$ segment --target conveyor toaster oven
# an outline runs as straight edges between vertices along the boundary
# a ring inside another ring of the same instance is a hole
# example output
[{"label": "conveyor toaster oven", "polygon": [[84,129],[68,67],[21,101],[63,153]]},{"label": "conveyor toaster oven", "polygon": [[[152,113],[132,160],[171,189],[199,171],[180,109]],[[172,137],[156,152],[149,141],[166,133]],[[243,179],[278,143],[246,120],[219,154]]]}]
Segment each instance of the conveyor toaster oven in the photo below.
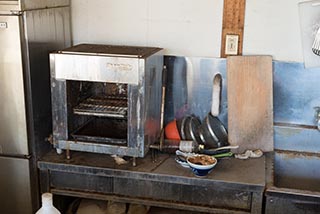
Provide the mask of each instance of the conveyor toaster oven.
[{"label": "conveyor toaster oven", "polygon": [[161,100],[161,87],[163,64],[163,58],[162,49],[149,47],[113,46],[109,45],[81,44],[50,54],[52,106],[53,130],[53,146],[59,150],[70,150],[121,155],[135,157],[144,157],[149,149],[149,145],[153,143],[158,139],[160,134]]}]

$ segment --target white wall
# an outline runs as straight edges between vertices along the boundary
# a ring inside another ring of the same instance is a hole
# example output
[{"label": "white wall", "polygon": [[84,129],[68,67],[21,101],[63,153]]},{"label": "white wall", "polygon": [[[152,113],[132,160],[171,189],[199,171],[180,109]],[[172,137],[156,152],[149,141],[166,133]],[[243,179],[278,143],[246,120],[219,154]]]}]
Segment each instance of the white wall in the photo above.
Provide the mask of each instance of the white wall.
[{"label": "white wall", "polygon": [[[220,51],[223,5],[223,0],[72,0],[73,39],[75,44],[84,42],[110,44],[158,46],[166,49],[165,54],[172,55],[211,57],[220,57]],[[268,54],[273,56],[275,60],[294,61],[303,62],[299,22],[298,2],[303,0],[247,0],[246,7],[244,42],[244,54]]]},{"label": "white wall", "polygon": [[223,0],[121,0],[72,0],[73,39],[75,44],[84,42],[133,45],[156,46],[165,48],[165,54],[191,56],[219,56],[220,51],[222,20]]},{"label": "white wall", "polygon": [[288,61],[295,61],[302,62],[303,60],[302,43],[301,38],[299,18],[299,12],[298,3],[303,0],[246,0],[246,15],[245,20],[244,41],[243,54],[267,54],[272,55],[274,59]]}]

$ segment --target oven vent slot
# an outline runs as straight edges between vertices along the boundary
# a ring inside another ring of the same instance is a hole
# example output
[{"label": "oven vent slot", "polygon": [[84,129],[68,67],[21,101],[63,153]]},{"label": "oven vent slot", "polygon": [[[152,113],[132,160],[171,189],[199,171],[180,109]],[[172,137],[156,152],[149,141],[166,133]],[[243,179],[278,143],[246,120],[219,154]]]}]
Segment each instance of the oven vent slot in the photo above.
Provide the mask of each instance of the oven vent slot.
[{"label": "oven vent slot", "polygon": [[101,96],[97,96],[99,97],[90,97],[79,103],[73,110],[74,114],[83,115],[96,116],[103,117],[122,118],[126,118],[127,116],[128,105],[127,104],[127,98],[125,97],[102,96]]}]

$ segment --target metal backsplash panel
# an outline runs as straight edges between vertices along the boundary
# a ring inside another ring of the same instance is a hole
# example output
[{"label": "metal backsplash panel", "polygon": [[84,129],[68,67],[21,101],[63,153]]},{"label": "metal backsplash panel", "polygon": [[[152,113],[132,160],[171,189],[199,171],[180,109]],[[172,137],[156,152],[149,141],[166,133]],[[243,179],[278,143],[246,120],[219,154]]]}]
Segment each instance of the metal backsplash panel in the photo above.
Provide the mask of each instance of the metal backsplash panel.
[{"label": "metal backsplash panel", "polygon": [[[274,94],[273,98],[274,106],[274,121],[277,125],[275,128],[275,149],[291,150],[295,151],[320,152],[320,133],[316,128],[315,107],[320,106],[320,92],[318,84],[320,77],[320,68],[305,69],[303,63],[297,63],[273,61],[273,86]],[[225,126],[228,127],[227,120],[227,97],[226,60],[217,58],[191,58],[185,57],[165,56],[165,63],[168,69],[167,80],[166,97],[165,110],[165,124],[175,118],[179,119],[186,115],[194,114],[202,120],[211,109],[212,89],[213,77],[216,72],[222,73],[223,83],[221,103],[221,111],[219,117]]]},{"label": "metal backsplash panel", "polygon": [[275,148],[279,150],[294,151],[306,152],[313,153],[320,153],[320,133],[318,130],[314,129],[297,127],[279,126],[274,126],[274,138]]},{"label": "metal backsplash panel", "polygon": [[295,63],[279,62],[275,61],[273,70],[274,74],[274,121],[280,123],[287,123],[314,126],[316,125],[315,114],[315,107],[320,107],[320,91],[319,87],[320,75],[320,68],[305,69],[303,63]]},{"label": "metal backsplash panel", "polygon": [[211,105],[213,81],[214,74],[220,72],[223,78],[222,83],[222,88],[221,111],[219,117],[226,127],[227,125],[227,116],[226,69],[226,59],[202,58],[197,58],[175,57],[170,56],[165,58],[165,63],[168,69],[167,78],[165,112],[165,124],[174,118],[179,119],[186,115],[190,115],[193,114],[202,120],[211,110]]},{"label": "metal backsplash panel", "polygon": [[320,92],[318,84],[320,77],[320,68],[305,69],[303,63],[274,62],[274,119],[276,126],[274,127],[275,149],[294,151],[320,153],[320,131],[316,129],[317,122],[316,111],[316,107],[320,107]]}]

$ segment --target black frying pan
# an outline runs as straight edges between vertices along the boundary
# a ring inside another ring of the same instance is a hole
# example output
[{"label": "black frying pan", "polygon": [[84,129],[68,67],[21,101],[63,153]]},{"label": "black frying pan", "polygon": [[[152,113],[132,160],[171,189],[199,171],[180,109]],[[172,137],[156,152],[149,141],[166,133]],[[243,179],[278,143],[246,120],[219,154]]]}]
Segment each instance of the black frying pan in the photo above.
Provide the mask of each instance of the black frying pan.
[{"label": "black frying pan", "polygon": [[228,145],[228,136],[227,131],[222,123],[217,116],[219,115],[220,109],[221,92],[222,86],[222,77],[220,73],[216,73],[213,79],[213,83],[212,102],[211,110],[208,114],[204,119],[198,131],[201,140],[207,149],[212,148],[216,148],[226,146]]}]

